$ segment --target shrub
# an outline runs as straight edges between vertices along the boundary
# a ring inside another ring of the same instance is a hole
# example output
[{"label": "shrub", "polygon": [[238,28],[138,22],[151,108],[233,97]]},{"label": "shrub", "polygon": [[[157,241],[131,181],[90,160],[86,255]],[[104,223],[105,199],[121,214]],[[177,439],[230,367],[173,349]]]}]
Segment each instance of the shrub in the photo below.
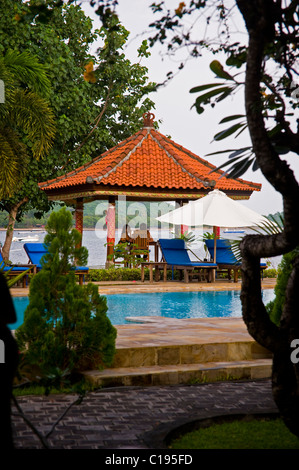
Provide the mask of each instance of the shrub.
[{"label": "shrub", "polygon": [[[107,269],[90,269],[88,275],[88,280],[93,282],[116,281],[141,281],[141,272],[140,268],[131,268],[111,267]],[[144,271],[145,275],[145,280],[149,280],[149,269],[146,267]],[[179,279],[179,273],[176,269],[174,272],[174,279],[177,280]],[[172,274],[169,270],[167,274],[167,279],[170,280],[172,279]]]},{"label": "shrub", "polygon": [[275,299],[267,304],[266,308],[271,319],[275,324],[279,325],[282,312],[285,301],[285,295],[286,287],[290,274],[292,270],[292,262],[295,257],[299,254],[299,247],[291,252],[283,255],[282,260],[278,268],[277,275],[277,280],[276,285],[274,289],[275,295]]},{"label": "shrub", "polygon": [[[108,281],[119,281],[136,280],[136,281],[141,279],[141,270],[137,268],[120,268],[111,267],[107,269],[90,269],[88,275],[88,280],[93,282]],[[145,275],[148,279],[148,269],[145,269]]]},{"label": "shrub", "polygon": [[80,233],[72,228],[72,215],[63,207],[60,212],[52,213],[46,228],[48,232],[45,238],[45,243],[48,247],[49,254],[44,257],[42,270],[33,277],[30,285],[29,304],[25,312],[23,325],[17,330],[16,335],[19,347],[24,352],[26,363],[36,367],[45,375],[58,368],[62,370],[67,369],[71,372],[92,367],[99,367],[111,364],[115,351],[115,345],[116,331],[107,316],[107,305],[106,298],[99,295],[97,286],[90,283],[82,286],[77,283],[72,268],[76,259],[81,264],[86,263],[88,253],[85,247],[78,247],[81,237]]},{"label": "shrub", "polygon": [[272,268],[268,268],[263,271],[263,277],[266,278],[276,278],[278,273],[276,269]]}]

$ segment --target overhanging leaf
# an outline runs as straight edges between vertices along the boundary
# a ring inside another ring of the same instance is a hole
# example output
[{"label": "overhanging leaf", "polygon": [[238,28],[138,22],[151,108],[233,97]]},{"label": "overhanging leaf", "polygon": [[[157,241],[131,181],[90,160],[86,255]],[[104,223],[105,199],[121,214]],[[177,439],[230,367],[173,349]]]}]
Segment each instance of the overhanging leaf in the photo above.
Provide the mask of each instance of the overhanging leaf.
[{"label": "overhanging leaf", "polygon": [[231,135],[243,126],[243,124],[237,123],[239,124],[235,124],[227,129],[218,133],[214,136],[214,140],[218,141],[223,139]]},{"label": "overhanging leaf", "polygon": [[223,163],[215,169],[214,169],[209,172],[209,174],[222,169],[223,168],[229,165],[231,165],[236,162],[242,158],[244,158],[244,156],[240,157],[234,157],[236,158],[230,161],[227,161]]},{"label": "overhanging leaf", "polygon": [[207,156],[216,155],[230,152],[234,152],[236,150],[234,149],[228,149],[226,150],[218,151],[211,153],[205,155]]},{"label": "overhanging leaf", "polygon": [[191,88],[189,92],[191,93],[195,93],[203,91],[210,88],[214,88],[216,87],[226,85],[223,83],[218,83],[214,84],[207,84],[199,86],[198,86]]},{"label": "overhanging leaf", "polygon": [[215,96],[218,94],[228,91],[231,91],[232,89],[228,87],[222,87],[220,88],[215,89],[217,90],[212,90],[198,97],[196,100],[197,103],[201,103],[206,101]]},{"label": "overhanging leaf", "polygon": [[226,79],[227,80],[234,80],[234,78],[227,72],[226,72],[221,64],[218,60],[215,60],[210,63],[210,69],[214,72],[217,77]]},{"label": "overhanging leaf", "polygon": [[229,178],[237,178],[243,175],[251,165],[254,160],[253,158],[251,159],[246,158],[244,162],[244,159],[240,162],[233,165],[232,170],[229,172],[228,172],[226,176]]},{"label": "overhanging leaf", "polygon": [[236,88],[231,87],[233,88],[230,88],[219,96],[216,100],[216,102],[220,102],[221,101],[231,94],[231,92]]},{"label": "overhanging leaf", "polygon": [[220,124],[228,122],[234,120],[241,118],[245,118],[245,115],[243,115],[237,114],[239,115],[234,115],[228,116],[222,119],[219,123]]},{"label": "overhanging leaf", "polygon": [[255,158],[252,168],[253,171],[257,171],[259,168],[259,166],[256,158]]},{"label": "overhanging leaf", "polygon": [[251,148],[252,147],[244,147],[246,148],[242,148],[237,150],[230,154],[228,158],[230,159],[242,154],[243,153]]}]

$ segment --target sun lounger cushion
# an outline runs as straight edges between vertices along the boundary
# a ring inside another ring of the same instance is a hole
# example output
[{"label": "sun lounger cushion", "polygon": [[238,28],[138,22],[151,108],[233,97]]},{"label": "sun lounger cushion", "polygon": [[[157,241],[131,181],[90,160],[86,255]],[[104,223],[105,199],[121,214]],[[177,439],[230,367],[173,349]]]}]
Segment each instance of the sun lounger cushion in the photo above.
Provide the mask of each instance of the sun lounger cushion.
[{"label": "sun lounger cushion", "polygon": [[180,239],[159,239],[159,242],[163,256],[166,262],[170,265],[176,266],[197,267],[217,267],[217,264],[204,262],[194,262],[190,260],[185,244],[184,240]]},{"label": "sun lounger cushion", "polygon": [[14,272],[20,272],[20,273],[28,270],[28,266],[24,266],[20,265],[21,266],[15,265],[6,265],[3,259],[1,252],[0,253],[0,267],[3,272],[9,272],[7,271]]},{"label": "sun lounger cushion", "polygon": [[[217,239],[216,257],[216,261],[217,265],[232,265],[239,266],[242,264],[238,261],[233,252],[230,243],[229,239]],[[212,259],[214,259],[214,239],[204,240]],[[266,263],[261,263],[261,268],[267,267]]]},{"label": "sun lounger cushion", "polygon": [[[241,264],[237,259],[234,254],[231,248],[231,246],[229,240],[225,239],[217,239],[217,247],[216,258],[217,264],[226,264],[239,265]],[[210,255],[213,260],[214,258],[214,239],[208,239],[210,240],[205,240],[205,243],[208,249]]]},{"label": "sun lounger cushion", "polygon": [[[47,246],[42,243],[24,243],[24,248],[31,262],[31,263],[36,265],[38,269],[41,269],[41,261],[42,257],[48,253]],[[74,271],[84,271],[88,272],[89,268],[85,266],[76,266],[72,268],[76,270]]]}]

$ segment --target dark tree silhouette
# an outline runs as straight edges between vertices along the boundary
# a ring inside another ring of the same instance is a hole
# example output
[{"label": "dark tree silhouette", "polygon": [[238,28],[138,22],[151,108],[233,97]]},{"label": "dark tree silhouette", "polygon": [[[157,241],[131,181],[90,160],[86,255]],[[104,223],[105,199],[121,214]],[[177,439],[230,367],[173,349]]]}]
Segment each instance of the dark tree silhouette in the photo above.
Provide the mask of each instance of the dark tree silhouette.
[{"label": "dark tree silhouette", "polygon": [[5,360],[0,363],[0,375],[1,373],[0,384],[0,446],[1,450],[9,450],[13,448],[13,441],[11,423],[11,402],[13,382],[18,363],[18,350],[16,342],[10,330],[7,325],[16,322],[16,315],[14,307],[6,281],[6,279],[0,271],[0,293],[1,303],[0,326],[0,338],[4,353],[4,357],[0,358]]}]

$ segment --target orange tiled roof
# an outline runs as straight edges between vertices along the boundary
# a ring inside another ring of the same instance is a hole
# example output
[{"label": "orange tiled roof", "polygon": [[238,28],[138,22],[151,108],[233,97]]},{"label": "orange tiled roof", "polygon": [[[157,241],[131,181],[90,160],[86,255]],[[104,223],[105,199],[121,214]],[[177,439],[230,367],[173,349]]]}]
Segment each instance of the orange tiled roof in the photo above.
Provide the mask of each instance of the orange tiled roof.
[{"label": "orange tiled roof", "polygon": [[161,188],[165,190],[199,190],[212,187],[225,191],[247,191],[260,190],[262,185],[239,179],[229,179],[223,176],[223,170],[214,171],[216,167],[155,130],[151,120],[138,132],[90,162],[66,174],[55,179],[40,183],[40,188],[47,191],[77,188],[88,183],[102,186],[141,187],[147,190],[151,188]]}]

